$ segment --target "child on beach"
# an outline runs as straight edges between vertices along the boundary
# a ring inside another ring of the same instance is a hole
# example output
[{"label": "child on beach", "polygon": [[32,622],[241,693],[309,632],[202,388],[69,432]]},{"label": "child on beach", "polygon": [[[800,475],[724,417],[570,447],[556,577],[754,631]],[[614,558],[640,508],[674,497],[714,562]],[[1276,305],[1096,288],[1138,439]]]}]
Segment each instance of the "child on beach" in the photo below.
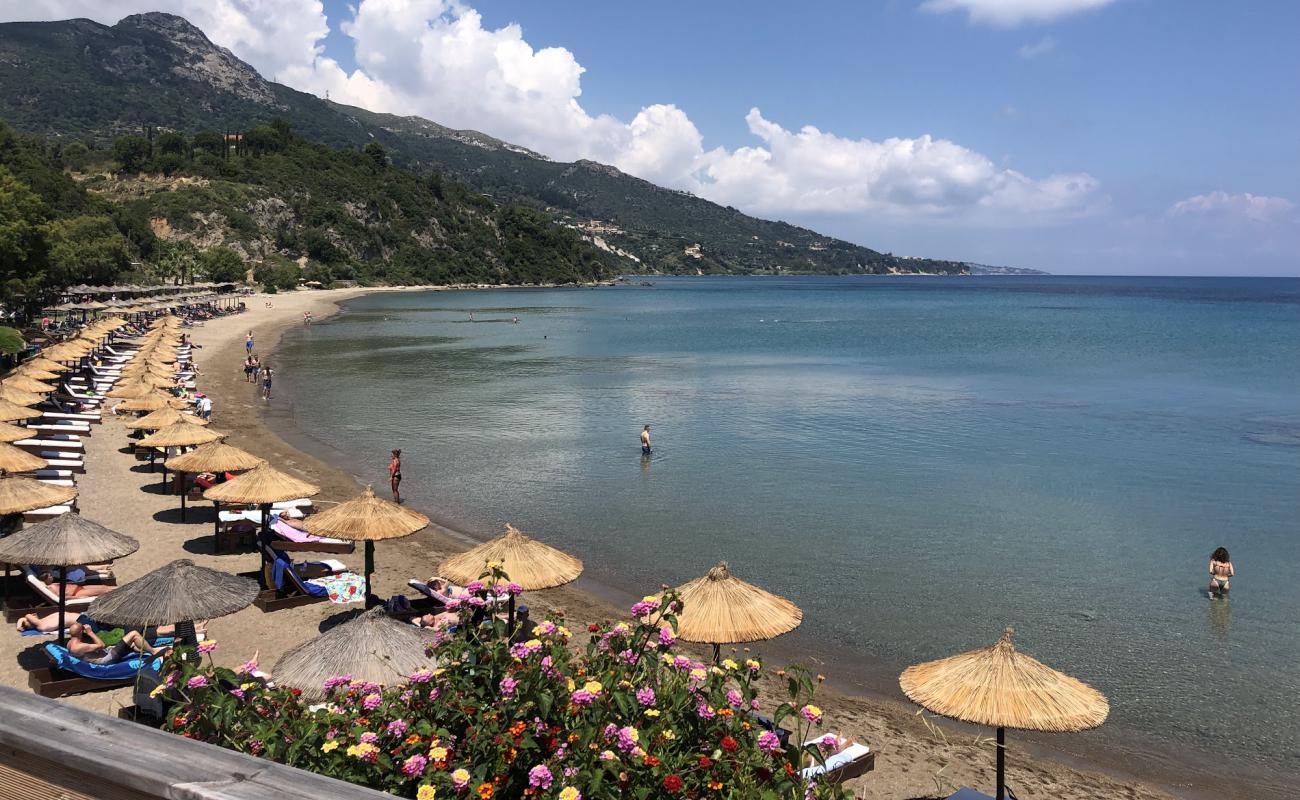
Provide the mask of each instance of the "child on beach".
[{"label": "child on beach", "polygon": [[1236,574],[1228,552],[1225,547],[1220,547],[1215,550],[1210,559],[1209,565],[1210,583],[1209,590],[1211,597],[1224,597],[1230,592],[1230,578]]}]

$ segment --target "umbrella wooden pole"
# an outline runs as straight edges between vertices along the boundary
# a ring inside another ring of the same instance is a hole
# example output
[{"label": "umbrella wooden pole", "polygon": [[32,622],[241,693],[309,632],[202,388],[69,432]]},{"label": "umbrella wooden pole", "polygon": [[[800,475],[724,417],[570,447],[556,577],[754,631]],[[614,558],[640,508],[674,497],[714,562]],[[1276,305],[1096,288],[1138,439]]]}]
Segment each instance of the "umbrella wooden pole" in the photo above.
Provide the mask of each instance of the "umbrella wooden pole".
[{"label": "umbrella wooden pole", "polygon": [[180,480],[181,508],[181,521],[183,524],[186,520],[186,498],[188,493],[185,486],[185,472],[177,472]]},{"label": "umbrella wooden pole", "polygon": [[1005,800],[1005,728],[999,727],[996,733],[996,800]]},{"label": "umbrella wooden pole", "polygon": [[214,501],[214,538],[220,535],[220,501]]},{"label": "umbrella wooden pole", "polygon": [[374,545],[373,541],[367,540],[364,544],[364,562],[363,566],[364,578],[363,608],[369,609],[369,602],[371,583],[371,577],[374,570]]},{"label": "umbrella wooden pole", "polygon": [[720,656],[721,652],[720,648],[720,644],[715,643],[712,645],[713,651],[713,661],[714,665],[720,665]]},{"label": "umbrella wooden pole", "polygon": [[58,631],[58,645],[65,646],[67,642],[65,621],[66,601],[66,587],[67,581],[66,568],[62,568],[60,579],[59,602]]}]

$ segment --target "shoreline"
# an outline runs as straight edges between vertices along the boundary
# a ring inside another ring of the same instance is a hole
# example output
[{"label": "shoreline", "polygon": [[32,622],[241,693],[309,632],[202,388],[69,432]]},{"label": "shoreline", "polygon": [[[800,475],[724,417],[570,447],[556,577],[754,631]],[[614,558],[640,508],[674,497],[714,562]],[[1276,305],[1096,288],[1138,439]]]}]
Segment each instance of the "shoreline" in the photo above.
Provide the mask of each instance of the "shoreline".
[{"label": "shoreline", "polygon": [[[953,744],[940,744],[917,716],[917,708],[872,680],[864,661],[850,678],[837,668],[836,654],[826,650],[817,659],[796,635],[790,643],[756,643],[773,660],[788,664],[801,654],[808,663],[832,675],[823,689],[824,705],[838,721],[864,741],[869,741],[883,754],[876,770],[861,782],[867,797],[908,797],[934,791],[933,778],[916,776],[917,761],[957,785],[988,785],[992,777],[992,752],[970,744],[971,737],[988,737],[987,731],[938,719]],[[1148,750],[1102,746],[1058,736],[1047,742],[1035,735],[1012,735],[1009,773],[1022,795],[1089,798],[1121,792],[1132,798],[1205,798],[1225,796],[1234,781],[1177,764],[1171,755]],[[300,427],[291,408],[273,404],[253,416],[284,446],[351,481],[354,494],[367,480],[345,467],[356,460]],[[613,584],[585,574],[578,582],[532,601],[539,607],[563,607],[576,619],[614,617],[634,598]],[[426,560],[469,547],[494,535],[493,531],[476,532],[417,503],[411,504],[435,520],[429,532],[393,544],[409,546],[411,558]],[[324,320],[343,311],[342,303],[369,293],[389,291],[425,291],[424,286],[387,289],[362,289],[311,293],[314,318]],[[284,323],[262,322],[271,359],[283,335],[291,331],[297,318]],[[1136,755],[1144,765],[1140,773],[1134,770],[1130,758]],[[897,759],[901,751],[907,755],[891,766],[891,754]],[[382,484],[380,463],[374,481]]]}]

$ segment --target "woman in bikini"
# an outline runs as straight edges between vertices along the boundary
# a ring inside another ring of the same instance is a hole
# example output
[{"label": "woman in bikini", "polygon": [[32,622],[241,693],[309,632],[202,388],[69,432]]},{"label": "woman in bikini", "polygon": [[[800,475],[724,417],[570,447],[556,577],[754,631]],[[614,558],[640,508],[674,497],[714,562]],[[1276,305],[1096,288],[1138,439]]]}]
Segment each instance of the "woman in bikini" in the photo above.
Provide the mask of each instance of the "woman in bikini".
[{"label": "woman in bikini", "polygon": [[394,502],[401,504],[400,485],[402,477],[401,468],[401,449],[395,449],[391,451],[392,457],[388,468],[390,479],[390,486],[393,496]]},{"label": "woman in bikini", "polygon": [[1212,555],[1209,564],[1210,583],[1209,590],[1211,596],[1226,596],[1230,589],[1230,578],[1236,574],[1228,552],[1225,547],[1218,547]]}]

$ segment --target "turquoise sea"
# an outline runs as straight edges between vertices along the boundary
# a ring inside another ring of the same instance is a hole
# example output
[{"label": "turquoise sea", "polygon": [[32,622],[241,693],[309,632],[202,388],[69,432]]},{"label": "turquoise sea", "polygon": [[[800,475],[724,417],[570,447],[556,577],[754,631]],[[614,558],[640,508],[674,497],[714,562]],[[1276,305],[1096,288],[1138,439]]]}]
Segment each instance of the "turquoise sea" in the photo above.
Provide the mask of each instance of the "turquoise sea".
[{"label": "turquoise sea", "polygon": [[[1300,280],[1028,277],[902,278],[652,278],[650,286],[371,295],[346,304],[346,314],[288,335],[276,357],[278,410],[361,479],[383,485],[389,448],[404,449],[404,496],[439,519],[478,536],[494,535],[507,521],[585,559],[590,576],[635,596],[697,576],[724,558],[739,576],[789,597],[805,610],[805,624],[781,646],[806,650],[829,662],[819,668],[846,681],[894,693],[899,668],[993,642],[1011,624],[1021,649],[1102,689],[1113,703],[1110,723],[1080,740],[1130,753],[1290,783],[1300,779],[1300,342]],[[1220,544],[1230,549],[1237,571],[1231,600],[1206,599],[1208,555]],[[651,423],[655,455],[643,460],[636,437]]]}]

